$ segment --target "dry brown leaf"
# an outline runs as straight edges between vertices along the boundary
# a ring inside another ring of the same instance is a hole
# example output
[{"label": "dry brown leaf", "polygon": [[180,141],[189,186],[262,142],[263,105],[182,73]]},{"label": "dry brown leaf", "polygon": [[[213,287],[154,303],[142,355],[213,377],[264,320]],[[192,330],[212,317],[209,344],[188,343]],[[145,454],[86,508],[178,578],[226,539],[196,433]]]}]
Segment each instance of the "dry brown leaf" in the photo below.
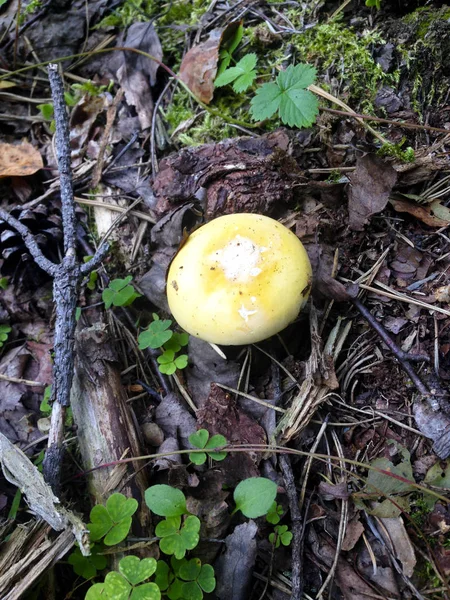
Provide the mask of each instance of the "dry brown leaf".
[{"label": "dry brown leaf", "polygon": [[180,66],[179,77],[189,88],[199,100],[206,104],[210,103],[213,97],[214,89],[214,81],[217,72],[219,55],[219,50],[221,43],[233,35],[240,23],[238,22],[232,22],[224,29],[216,29],[212,31],[208,40],[191,48],[184,57]]},{"label": "dry brown leaf", "polygon": [[387,543],[391,543],[395,554],[402,564],[403,568],[403,573],[408,577],[412,577],[416,564],[416,559],[414,547],[407,532],[402,519],[399,517],[395,518],[382,518],[380,519],[385,529],[379,529],[381,534]]},{"label": "dry brown leaf", "polygon": [[41,154],[32,145],[27,142],[15,145],[4,143],[0,143],[0,178],[16,176],[28,176],[33,174],[44,167]]},{"label": "dry brown leaf", "polygon": [[217,72],[217,68],[219,53],[219,48],[222,37],[222,30],[217,29],[212,31],[208,40],[198,45],[191,48],[184,57],[180,67],[179,76],[181,80],[185,83],[198,99],[206,104],[210,103],[213,97],[214,89],[214,80]]},{"label": "dry brown leaf", "polygon": [[440,227],[447,226],[449,222],[437,217],[433,209],[435,207],[435,203],[426,206],[422,206],[406,200],[398,198],[391,198],[390,202],[397,212],[405,212],[417,218],[428,226],[435,227]]},{"label": "dry brown leaf", "polygon": [[350,175],[349,204],[348,203],[349,216],[349,229],[356,231],[363,231],[364,226],[372,215],[381,212],[386,206],[389,199],[389,195],[397,179],[397,173],[391,166],[382,159],[374,155],[368,154],[357,161],[356,171]]}]

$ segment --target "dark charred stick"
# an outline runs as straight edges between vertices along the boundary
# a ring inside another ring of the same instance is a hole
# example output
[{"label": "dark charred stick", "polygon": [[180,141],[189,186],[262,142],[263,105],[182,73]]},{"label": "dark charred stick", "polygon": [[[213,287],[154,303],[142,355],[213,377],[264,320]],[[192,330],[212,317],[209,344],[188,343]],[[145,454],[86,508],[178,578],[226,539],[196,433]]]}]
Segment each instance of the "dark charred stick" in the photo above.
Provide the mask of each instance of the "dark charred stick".
[{"label": "dark charred stick", "polygon": [[302,571],[301,554],[303,529],[297,494],[294,477],[289,456],[281,454],[279,458],[279,462],[283,475],[290,509],[292,525],[292,532],[293,536],[292,541],[292,591],[291,600],[301,600],[302,594],[302,580],[301,575]]},{"label": "dark charred stick", "polygon": [[410,361],[430,361],[427,356],[409,354],[402,351],[381,325],[359,299],[355,297],[351,299],[354,305],[371,326],[381,338],[400,363],[402,367],[407,373],[418,390],[429,401],[431,406],[436,410],[440,407],[437,400],[421,380],[410,363]]}]

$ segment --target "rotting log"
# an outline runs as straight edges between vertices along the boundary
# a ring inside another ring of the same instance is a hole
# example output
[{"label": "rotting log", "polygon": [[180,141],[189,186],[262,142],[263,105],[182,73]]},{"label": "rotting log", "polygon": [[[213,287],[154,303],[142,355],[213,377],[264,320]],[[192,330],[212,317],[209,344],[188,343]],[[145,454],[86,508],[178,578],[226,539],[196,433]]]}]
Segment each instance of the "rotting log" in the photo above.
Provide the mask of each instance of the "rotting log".
[{"label": "rotting log", "polygon": [[129,497],[133,497],[139,502],[139,509],[133,520],[133,531],[138,535],[149,536],[150,514],[143,501],[144,491],[149,486],[142,461],[135,461],[122,464],[110,464],[123,459],[141,455],[137,434],[120,376],[119,363],[105,323],[98,323],[90,327],[83,329],[76,334],[76,359],[71,401],[83,466],[86,471],[102,465],[109,465],[87,473],[88,490],[96,503],[104,503],[113,492],[120,492]]}]

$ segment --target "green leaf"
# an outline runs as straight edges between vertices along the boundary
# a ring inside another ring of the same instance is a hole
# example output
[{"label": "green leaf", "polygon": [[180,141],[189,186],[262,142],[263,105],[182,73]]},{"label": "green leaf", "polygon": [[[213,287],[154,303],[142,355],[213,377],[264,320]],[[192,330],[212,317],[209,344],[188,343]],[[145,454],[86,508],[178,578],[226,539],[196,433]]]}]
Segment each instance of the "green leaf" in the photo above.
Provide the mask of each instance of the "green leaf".
[{"label": "green leaf", "polygon": [[109,600],[128,600],[132,588],[131,586],[122,575],[115,571],[112,571],[106,575],[104,584],[105,592],[105,597]]},{"label": "green leaf", "polygon": [[52,408],[51,404],[50,403],[52,386],[50,385],[45,387],[43,399],[40,404],[40,410],[45,416],[49,416],[51,414]]},{"label": "green leaf", "polygon": [[4,289],[3,290],[7,289],[8,283],[8,278],[6,277],[1,277],[0,280],[0,289]]},{"label": "green leaf", "polygon": [[151,511],[160,516],[169,517],[179,516],[187,513],[186,504],[186,499],[182,491],[167,485],[162,484],[158,485],[152,486],[145,491],[145,500],[147,505]]},{"label": "green leaf", "polygon": [[41,113],[44,119],[49,121],[53,119],[54,109],[53,104],[47,103],[45,104],[41,104],[37,105],[37,107]]},{"label": "green leaf", "polygon": [[165,591],[169,587],[170,581],[169,575],[170,571],[168,564],[162,560],[158,560],[157,563],[156,573],[155,578],[155,582],[161,591]]},{"label": "green leaf", "polygon": [[201,588],[207,593],[211,593],[216,588],[216,583],[214,569],[210,564],[206,564],[201,567],[200,573],[197,579],[197,581]]},{"label": "green leaf", "polygon": [[164,344],[164,350],[171,350],[175,352],[175,353],[181,350],[181,347],[186,346],[189,340],[189,335],[186,333],[173,333],[172,337]]},{"label": "green leaf", "polygon": [[189,442],[196,448],[201,449],[205,448],[209,438],[209,432],[205,429],[200,429],[189,436]]},{"label": "green leaf", "polygon": [[175,579],[170,586],[168,591],[167,594],[170,600],[178,600],[182,598],[183,592],[183,583],[180,579]]},{"label": "green leaf", "polygon": [[91,522],[87,524],[87,528],[88,528],[90,532],[90,536],[92,541],[96,541],[100,539],[107,534],[114,525],[114,523],[107,510],[105,506],[101,505],[97,505],[92,508],[90,515],[90,520]]},{"label": "green leaf", "polygon": [[178,533],[162,538],[159,543],[160,549],[164,554],[170,555],[174,555],[178,558],[184,558],[186,551],[186,547],[181,537]]},{"label": "green leaf", "polygon": [[114,525],[111,529],[106,535],[104,539],[104,544],[108,546],[112,546],[117,544],[124,540],[127,536],[130,530],[132,522],[132,517],[128,517],[121,520],[119,524]]},{"label": "green leaf", "polygon": [[275,525],[279,523],[280,519],[280,517],[283,513],[283,508],[280,504],[279,506],[276,501],[274,501],[269,510],[266,516],[266,520],[270,523]]},{"label": "green leaf", "polygon": [[157,564],[155,558],[145,558],[141,560],[136,556],[130,555],[120,560],[119,565],[119,572],[127,579],[130,584],[135,585],[141,583],[152,576],[156,570]]},{"label": "green leaf", "polygon": [[288,125],[300,128],[309,126],[315,121],[318,111],[318,100],[310,91],[305,89],[314,82],[316,71],[311,65],[300,64],[295,66],[291,65],[284,71],[279,73],[275,82],[263,84],[252,99],[250,112],[254,120],[263,120],[269,118],[277,111],[282,122]]},{"label": "green leaf", "polygon": [[157,536],[163,533],[169,534],[161,538],[160,543],[160,547],[161,551],[169,555],[173,554],[178,559],[184,558],[186,551],[192,549],[197,545],[199,540],[200,522],[198,518],[194,516],[189,516],[183,524],[180,530],[173,533],[169,522],[162,526],[163,521],[156,527],[155,532]]},{"label": "green leaf", "polygon": [[182,354],[175,358],[174,363],[177,369],[183,369],[187,366],[188,362],[188,357],[186,354]]},{"label": "green leaf", "polygon": [[130,597],[130,600],[160,600],[161,596],[160,590],[156,584],[157,583],[147,583],[136,587],[133,590]]},{"label": "green leaf", "polygon": [[88,589],[87,593],[85,597],[85,600],[106,600],[107,597],[105,593],[105,584],[103,583],[96,583]]},{"label": "green leaf", "polygon": [[98,549],[95,545],[91,550],[91,556],[83,556],[79,548],[75,549],[68,558],[68,563],[72,565],[75,573],[80,576],[86,579],[90,579],[96,576],[98,570],[103,570],[107,565],[107,560],[105,556],[97,554]]},{"label": "green leaf", "polygon": [[[439,461],[427,471],[424,481],[425,484],[444,489],[450,489],[450,460],[445,461]],[[425,493],[424,496],[424,500],[429,508],[432,509],[436,502],[436,497]]]},{"label": "green leaf", "polygon": [[111,280],[108,287],[102,292],[102,300],[104,301],[106,310],[112,306],[128,306],[137,298],[141,295],[137,293],[132,285],[129,285],[132,279],[132,276],[128,276],[124,279],[119,279]]},{"label": "green leaf", "polygon": [[177,516],[178,517],[170,517],[158,523],[155,529],[155,534],[159,537],[166,537],[175,533],[179,532],[181,524],[181,517]]},{"label": "green leaf", "polygon": [[[225,437],[219,434],[216,434],[210,438],[205,447],[205,450],[210,448],[212,449],[227,445],[227,441]],[[209,451],[207,453],[210,458],[217,461],[221,461],[225,459],[227,455],[227,451],[223,451],[217,452]]]},{"label": "green leaf", "polygon": [[219,76],[229,65],[232,59],[232,55],[238,46],[243,37],[244,29],[243,25],[241,22],[232,37],[222,44],[221,49],[219,55],[221,62],[218,71]]},{"label": "green leaf", "polygon": [[377,458],[370,463],[372,467],[386,471],[386,474],[371,469],[368,474],[365,492],[379,496],[383,495],[388,497],[395,494],[415,491],[415,488],[410,484],[395,477],[404,478],[414,482],[414,478],[411,464],[409,451],[392,440],[388,440],[388,443],[396,446],[402,459],[396,466],[386,458]]},{"label": "green leaf", "polygon": [[119,493],[113,493],[108,499],[106,503],[106,508],[114,522],[118,522],[125,518],[130,517],[137,511],[138,507],[138,502],[133,498],[126,498],[123,494]]},{"label": "green leaf", "polygon": [[200,453],[197,452],[193,453],[189,453],[189,460],[194,464],[199,466],[205,464],[207,457],[206,453],[202,452]]},{"label": "green leaf", "polygon": [[178,576],[185,581],[192,581],[196,580],[201,570],[201,563],[200,559],[196,558],[192,558],[191,560],[186,560],[183,565],[179,568]]},{"label": "green leaf", "polygon": [[246,91],[253,82],[256,76],[256,71],[254,70],[257,60],[257,55],[252,53],[247,55],[246,55],[233,67],[227,69],[220,74],[215,80],[215,87],[221,87],[227,85],[232,82],[234,82],[233,87],[234,91],[238,93]]},{"label": "green leaf", "polygon": [[249,478],[239,483],[234,492],[234,498],[236,505],[234,512],[240,510],[247,518],[256,518],[267,514],[277,494],[277,485],[272,481],[266,478],[259,477]]},{"label": "green leaf", "polygon": [[155,349],[162,347],[165,343],[169,341],[173,335],[173,333],[169,328],[172,324],[172,320],[158,320],[153,321],[148,327],[147,329],[140,333],[138,337],[139,349],[145,349],[149,347]]},{"label": "green leaf", "polygon": [[[191,550],[196,547],[199,541],[199,533],[201,524],[199,518],[192,515],[187,517],[181,529],[180,533],[184,543],[187,550]],[[176,554],[176,558],[180,558]]]},{"label": "green leaf", "polygon": [[182,597],[188,600],[202,600],[203,594],[197,582],[193,581],[194,582],[187,582],[183,583],[182,588]]}]

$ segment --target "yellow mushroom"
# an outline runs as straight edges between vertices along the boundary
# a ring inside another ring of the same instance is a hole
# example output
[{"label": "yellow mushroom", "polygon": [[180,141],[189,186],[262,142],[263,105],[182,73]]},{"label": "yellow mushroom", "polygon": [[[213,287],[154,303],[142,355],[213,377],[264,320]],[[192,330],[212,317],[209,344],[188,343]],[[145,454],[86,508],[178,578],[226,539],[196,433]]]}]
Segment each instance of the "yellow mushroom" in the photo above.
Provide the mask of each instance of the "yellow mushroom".
[{"label": "yellow mushroom", "polygon": [[170,266],[167,281],[168,303],[174,317],[180,326],[192,335],[214,344],[239,345],[258,342],[279,332],[295,319],[307,300],[311,286],[312,272],[307,254],[301,242],[289,229],[275,220],[262,215],[243,213],[223,216],[213,220],[193,232],[175,257]]}]

